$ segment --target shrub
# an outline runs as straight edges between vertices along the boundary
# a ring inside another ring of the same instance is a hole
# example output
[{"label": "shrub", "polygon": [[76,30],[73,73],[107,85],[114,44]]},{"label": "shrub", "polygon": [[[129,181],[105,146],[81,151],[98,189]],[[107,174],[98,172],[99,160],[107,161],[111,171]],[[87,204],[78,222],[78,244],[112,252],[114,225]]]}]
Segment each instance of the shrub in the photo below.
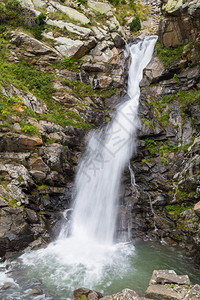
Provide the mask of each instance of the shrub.
[{"label": "shrub", "polygon": [[136,32],[140,30],[141,28],[141,24],[140,19],[138,15],[137,14],[130,24],[130,31],[132,32]]},{"label": "shrub", "polygon": [[46,15],[42,13],[33,21],[35,21],[35,25],[31,28],[32,34],[33,34],[35,38],[40,39],[38,40],[42,39],[42,33],[45,28],[45,25]]},{"label": "shrub", "polygon": [[36,136],[40,135],[39,132],[39,130],[33,125],[22,122],[20,122],[21,130],[26,133],[30,135],[36,135]]}]

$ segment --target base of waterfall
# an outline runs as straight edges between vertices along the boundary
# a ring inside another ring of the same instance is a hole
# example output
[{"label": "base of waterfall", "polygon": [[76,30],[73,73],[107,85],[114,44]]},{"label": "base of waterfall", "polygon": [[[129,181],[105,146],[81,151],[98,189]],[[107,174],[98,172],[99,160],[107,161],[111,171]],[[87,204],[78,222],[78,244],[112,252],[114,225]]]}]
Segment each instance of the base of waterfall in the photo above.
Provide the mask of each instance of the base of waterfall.
[{"label": "base of waterfall", "polygon": [[139,295],[144,295],[148,285],[153,270],[158,269],[174,269],[179,274],[188,274],[191,280],[192,284],[199,283],[200,272],[193,267],[190,259],[184,257],[180,249],[172,248],[168,246],[153,242],[121,243],[113,245],[100,245],[88,240],[82,240],[78,242],[77,239],[70,238],[63,240],[59,240],[49,245],[43,249],[27,252],[17,257],[13,257],[0,265],[0,295],[9,300],[13,299],[27,300],[31,299],[38,300],[64,300],[73,298],[73,291],[79,287],[83,286],[90,290],[96,290],[104,296],[115,294],[125,289],[130,289],[136,291]]}]

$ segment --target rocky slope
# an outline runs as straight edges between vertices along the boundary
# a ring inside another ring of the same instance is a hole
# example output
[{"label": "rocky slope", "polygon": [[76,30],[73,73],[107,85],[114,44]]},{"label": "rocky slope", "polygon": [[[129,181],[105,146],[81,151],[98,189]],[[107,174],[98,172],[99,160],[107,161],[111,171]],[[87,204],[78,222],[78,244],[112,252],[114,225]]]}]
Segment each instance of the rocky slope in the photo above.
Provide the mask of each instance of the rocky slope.
[{"label": "rocky slope", "polygon": [[198,2],[180,1],[169,1],[163,4],[162,8],[163,14],[159,27],[159,42],[156,48],[156,55],[144,72],[144,78],[141,84],[142,89],[140,110],[141,122],[141,129],[139,133],[138,150],[137,156],[133,158],[131,165],[135,175],[136,185],[131,187],[129,170],[127,170],[123,180],[125,184],[122,188],[120,212],[120,219],[125,220],[121,226],[121,232],[127,232],[130,239],[139,237],[144,238],[160,239],[162,242],[181,246],[189,255],[193,255],[197,264],[200,264],[200,258],[199,254],[200,246],[199,234],[200,230],[199,207],[200,189],[199,165],[200,161],[199,151],[200,147],[199,129],[200,123],[200,104],[199,79],[200,75],[199,62],[199,15],[200,11]]},{"label": "rocky slope", "polygon": [[[78,160],[84,148],[85,137],[89,129],[95,129],[108,122],[120,96],[125,93],[128,61],[124,53],[125,42],[142,34],[157,33],[160,10],[160,2],[155,0],[152,4],[152,10],[138,1],[135,7],[128,2],[114,7],[108,2],[84,1],[20,0],[20,4],[15,1],[0,1],[1,21],[0,31],[1,45],[0,50],[1,68],[0,83],[1,87],[0,100],[1,119],[0,128],[0,223],[0,257],[8,251],[20,251],[32,243],[32,248],[40,246],[50,241],[58,232],[62,219],[62,211],[70,205],[73,188],[73,180]],[[163,240],[168,243],[185,246],[191,254],[200,249],[199,232],[199,137],[200,114],[199,101],[199,7],[196,1],[165,1],[162,5],[162,16],[159,27],[159,41],[156,46],[155,57],[145,71],[144,78],[141,84],[142,89],[140,110],[141,124],[138,143],[138,155],[132,159],[131,164],[135,174],[137,186],[131,186],[129,169],[125,171],[121,192],[119,232],[127,233],[129,239],[150,237]],[[137,14],[142,21],[142,30],[135,34],[130,31],[130,25]]]},{"label": "rocky slope", "polygon": [[[120,7],[120,12],[107,2],[83,1],[64,1],[26,0],[14,1],[0,1],[0,37],[1,41],[0,52],[1,68],[0,83],[1,88],[0,101],[1,120],[0,125],[0,222],[0,257],[8,251],[20,251],[33,242],[33,248],[48,242],[58,233],[62,219],[62,211],[70,205],[73,188],[72,184],[78,159],[84,148],[84,138],[89,129],[98,128],[110,120],[108,109],[114,107],[126,84],[124,47],[126,39],[125,30],[130,36],[129,23],[137,13],[145,15],[147,9],[143,4],[137,7],[131,7],[128,2]],[[115,16],[124,17],[123,28]]]}]

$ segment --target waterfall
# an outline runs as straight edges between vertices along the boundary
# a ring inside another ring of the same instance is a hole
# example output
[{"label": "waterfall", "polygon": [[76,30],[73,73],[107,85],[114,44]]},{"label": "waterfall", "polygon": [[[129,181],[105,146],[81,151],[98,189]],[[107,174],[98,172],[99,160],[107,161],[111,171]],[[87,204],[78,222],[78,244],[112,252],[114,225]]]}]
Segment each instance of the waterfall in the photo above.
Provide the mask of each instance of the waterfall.
[{"label": "waterfall", "polygon": [[73,205],[69,210],[65,211],[64,218],[69,221],[63,227],[57,240],[49,244],[46,248],[24,253],[21,257],[23,263],[33,275],[37,274],[37,279],[41,279],[43,283],[48,287],[50,286],[62,300],[72,296],[72,291],[79,286],[83,286],[91,289],[95,289],[103,293],[112,286],[114,281],[119,288],[119,282],[134,270],[131,266],[131,258],[134,254],[134,245],[126,243],[114,243],[118,201],[118,197],[121,175],[125,167],[128,166],[130,158],[136,149],[136,134],[140,124],[138,116],[138,109],[140,92],[139,83],[141,81],[143,70],[151,59],[157,36],[149,36],[132,45],[129,49],[132,59],[129,72],[128,89],[129,99],[118,106],[115,114],[111,122],[104,128],[98,132],[91,132],[88,139],[88,146],[81,162],[76,176],[75,183],[76,190]]},{"label": "waterfall", "polygon": [[[86,152],[80,164],[78,172],[75,180],[76,192],[73,209],[71,233],[73,238],[84,240],[96,241],[102,244],[112,244],[113,242],[117,212],[118,193],[120,184],[121,175],[125,167],[128,163],[136,148],[136,134],[140,124],[138,117],[138,110],[140,91],[139,84],[142,78],[144,68],[150,62],[157,36],[148,36],[138,42],[130,47],[130,52],[132,60],[129,71],[128,91],[129,100],[123,103],[119,106],[115,115],[109,125],[98,132],[91,132]],[[60,237],[64,238],[63,233]]]}]

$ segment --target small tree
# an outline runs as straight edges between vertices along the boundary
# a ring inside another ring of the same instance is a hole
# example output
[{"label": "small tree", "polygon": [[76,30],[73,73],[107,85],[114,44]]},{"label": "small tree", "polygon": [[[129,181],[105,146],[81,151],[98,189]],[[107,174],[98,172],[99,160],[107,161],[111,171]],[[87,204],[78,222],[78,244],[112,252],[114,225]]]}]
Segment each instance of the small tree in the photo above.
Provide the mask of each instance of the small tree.
[{"label": "small tree", "polygon": [[130,31],[135,32],[139,31],[141,28],[141,24],[140,19],[138,15],[136,15],[130,24]]}]

